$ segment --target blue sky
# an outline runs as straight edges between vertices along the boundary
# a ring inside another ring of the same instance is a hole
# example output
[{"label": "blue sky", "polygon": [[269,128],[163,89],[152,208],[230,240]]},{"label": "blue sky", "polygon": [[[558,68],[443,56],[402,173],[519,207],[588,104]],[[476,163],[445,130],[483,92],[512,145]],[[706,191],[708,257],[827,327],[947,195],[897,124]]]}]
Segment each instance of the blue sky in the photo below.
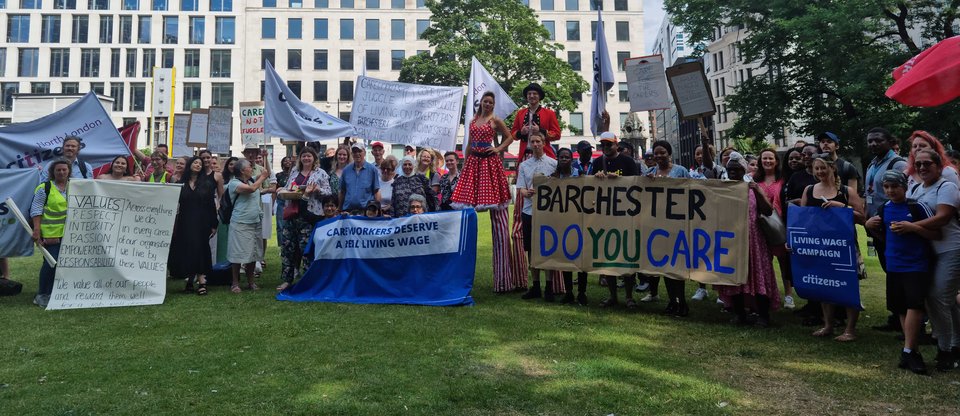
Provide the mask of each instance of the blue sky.
[{"label": "blue sky", "polygon": [[645,43],[643,53],[649,53],[655,40],[661,23],[664,16],[663,5],[663,0],[643,0],[644,24],[644,39]]}]

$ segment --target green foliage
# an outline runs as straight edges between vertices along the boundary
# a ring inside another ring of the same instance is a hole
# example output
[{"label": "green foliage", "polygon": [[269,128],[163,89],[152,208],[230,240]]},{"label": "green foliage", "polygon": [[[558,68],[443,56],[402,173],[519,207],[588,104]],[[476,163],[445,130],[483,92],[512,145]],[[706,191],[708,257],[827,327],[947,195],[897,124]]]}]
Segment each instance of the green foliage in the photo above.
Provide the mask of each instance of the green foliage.
[{"label": "green foliage", "polygon": [[471,58],[475,56],[519,105],[523,104],[522,89],[530,82],[540,82],[547,95],[542,104],[557,110],[576,111],[577,104],[572,97],[587,90],[588,86],[585,80],[564,61],[554,56],[564,47],[549,40],[549,32],[541,24],[532,10],[518,1],[480,0],[427,0],[427,6],[431,12],[431,25],[422,35],[435,50],[431,53],[421,53],[404,60],[399,79],[404,82],[432,85],[466,85],[469,78]]},{"label": "green foliage", "polygon": [[[905,1],[883,0],[807,1],[779,0],[762,1],[738,0],[719,2],[711,0],[665,0],[665,9],[690,33],[692,42],[711,42],[716,27],[741,25],[749,29],[749,36],[742,40],[740,47],[746,62],[757,62],[770,71],[745,82],[726,100],[731,109],[740,115],[730,134],[734,138],[776,136],[795,123],[800,133],[809,134],[830,130],[840,134],[846,149],[865,154],[865,132],[875,126],[885,126],[904,138],[914,129],[927,130],[947,141],[960,141],[960,105],[956,102],[930,109],[907,107],[885,97],[884,92],[892,83],[891,71],[922,49],[953,34],[953,27],[958,24],[956,7],[943,7],[942,1],[930,0]],[[924,41],[918,44],[911,37],[907,28],[914,28],[922,32]]]},{"label": "green foliage", "polygon": [[735,139],[733,146],[738,152],[744,155],[758,155],[763,150],[771,147],[770,143],[766,142],[765,140],[752,138],[748,138],[744,139]]}]

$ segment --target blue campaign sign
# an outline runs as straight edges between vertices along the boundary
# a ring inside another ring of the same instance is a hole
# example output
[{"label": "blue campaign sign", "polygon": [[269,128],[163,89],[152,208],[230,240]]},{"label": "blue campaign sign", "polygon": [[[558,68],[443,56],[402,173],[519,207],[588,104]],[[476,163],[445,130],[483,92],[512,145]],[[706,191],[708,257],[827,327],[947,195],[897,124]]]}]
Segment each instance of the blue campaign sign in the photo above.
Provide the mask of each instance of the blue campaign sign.
[{"label": "blue campaign sign", "polygon": [[858,264],[853,213],[851,208],[830,208],[789,206],[787,222],[788,244],[791,249],[791,263],[793,275],[793,283],[798,295],[806,299],[832,303],[848,307],[863,309],[860,299],[858,276],[857,272]]}]

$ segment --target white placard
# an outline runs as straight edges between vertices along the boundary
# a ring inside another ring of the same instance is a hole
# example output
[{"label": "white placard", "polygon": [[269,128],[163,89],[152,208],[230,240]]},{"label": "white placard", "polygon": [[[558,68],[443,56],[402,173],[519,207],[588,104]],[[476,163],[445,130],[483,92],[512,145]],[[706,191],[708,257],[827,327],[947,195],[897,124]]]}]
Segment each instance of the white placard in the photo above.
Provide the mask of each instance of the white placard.
[{"label": "white placard", "polygon": [[192,109],[187,135],[187,144],[191,146],[202,147],[207,147],[207,135],[208,113],[208,109]]},{"label": "white placard", "polygon": [[670,95],[661,54],[650,56],[626,59],[625,65],[628,87],[628,95],[631,112],[665,109],[670,107]]},{"label": "white placard", "polygon": [[230,151],[232,132],[232,109],[228,107],[210,107],[208,113],[207,136],[207,148],[212,152],[218,154],[226,154]]},{"label": "white placard", "polygon": [[187,134],[191,118],[191,114],[175,114],[174,118],[172,144],[172,149],[171,149],[173,157],[193,156],[193,149],[187,145]]},{"label": "white placard", "polygon": [[181,185],[156,184],[119,181],[71,180],[67,197],[68,208],[64,235],[59,253],[54,286],[48,309],[68,309],[110,307],[161,304],[165,299],[167,263]]},{"label": "white placard", "polygon": [[240,102],[240,131],[241,141],[244,146],[251,144],[258,145],[265,142],[264,129],[264,102]]},{"label": "white placard", "polygon": [[463,87],[443,87],[401,83],[360,76],[357,82],[350,122],[355,127],[360,138],[436,149],[442,151],[454,150],[464,96]]}]

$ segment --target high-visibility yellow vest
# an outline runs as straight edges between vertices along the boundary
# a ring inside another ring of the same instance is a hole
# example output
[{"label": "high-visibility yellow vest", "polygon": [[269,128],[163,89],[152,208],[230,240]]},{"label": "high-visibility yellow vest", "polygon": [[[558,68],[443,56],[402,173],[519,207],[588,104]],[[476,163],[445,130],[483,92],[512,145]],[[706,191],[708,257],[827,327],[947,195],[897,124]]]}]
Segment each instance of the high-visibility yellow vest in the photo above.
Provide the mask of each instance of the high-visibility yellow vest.
[{"label": "high-visibility yellow vest", "polygon": [[[167,183],[166,177],[168,172],[164,171],[159,181],[161,183]],[[158,181],[155,181],[155,173],[157,172],[153,172],[150,176],[148,182],[153,183]]]},{"label": "high-visibility yellow vest", "polygon": [[[46,203],[45,203],[40,225],[41,237],[46,238],[62,238],[64,235],[65,224],[67,213],[67,200],[63,194],[58,190],[56,185],[51,180],[51,185],[47,194]],[[46,185],[43,182],[35,190],[35,192]]]}]

